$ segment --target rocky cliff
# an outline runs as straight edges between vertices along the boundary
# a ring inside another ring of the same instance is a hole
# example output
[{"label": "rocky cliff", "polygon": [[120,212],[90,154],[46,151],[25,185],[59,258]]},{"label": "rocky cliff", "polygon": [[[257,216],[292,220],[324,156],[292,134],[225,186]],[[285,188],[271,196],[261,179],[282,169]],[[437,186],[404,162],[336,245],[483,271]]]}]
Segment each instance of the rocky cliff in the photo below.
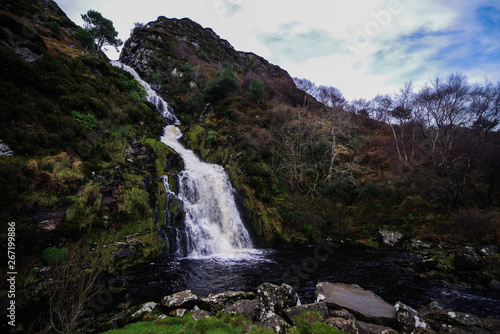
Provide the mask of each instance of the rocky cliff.
[{"label": "rocky cliff", "polygon": [[262,76],[267,76],[275,80],[292,81],[288,73],[278,66],[271,64],[263,58],[253,53],[236,51],[229,42],[220,38],[211,28],[204,28],[197,23],[187,18],[181,19],[168,19],[160,16],[156,21],[135,28],[131,37],[127,40],[120,56],[120,60],[124,63],[135,68],[140,73],[152,79],[155,72],[160,68],[157,63],[164,62],[164,66],[180,71],[185,61],[192,62],[192,66],[200,65],[203,73],[204,68],[209,68],[222,63],[227,62],[234,66],[234,70],[246,73],[252,72]]}]

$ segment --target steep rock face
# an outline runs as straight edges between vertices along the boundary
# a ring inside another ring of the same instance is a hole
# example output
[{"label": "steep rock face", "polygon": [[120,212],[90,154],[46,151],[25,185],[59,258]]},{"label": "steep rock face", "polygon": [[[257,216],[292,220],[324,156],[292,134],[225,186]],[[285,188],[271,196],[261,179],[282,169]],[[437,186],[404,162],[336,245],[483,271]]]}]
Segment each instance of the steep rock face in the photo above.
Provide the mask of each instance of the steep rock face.
[{"label": "steep rock face", "polygon": [[164,54],[175,59],[193,61],[192,55],[196,55],[200,60],[217,64],[226,61],[232,64],[246,72],[250,71],[267,73],[270,77],[276,79],[291,80],[289,74],[278,66],[270,64],[267,60],[253,53],[236,51],[228,41],[220,38],[212,29],[203,27],[197,23],[187,18],[179,19],[168,19],[164,17],[160,17],[155,21],[147,24],[141,28],[136,28],[131,37],[125,44],[120,57],[122,62],[134,68],[143,75],[152,76],[154,67],[153,62]]}]

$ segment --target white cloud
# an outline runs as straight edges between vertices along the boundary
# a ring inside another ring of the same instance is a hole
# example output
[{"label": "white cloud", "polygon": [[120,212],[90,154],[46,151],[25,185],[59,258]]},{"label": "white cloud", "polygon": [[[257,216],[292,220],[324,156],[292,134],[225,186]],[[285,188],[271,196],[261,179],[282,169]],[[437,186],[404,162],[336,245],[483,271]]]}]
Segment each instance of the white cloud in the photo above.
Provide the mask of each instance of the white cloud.
[{"label": "white cloud", "polygon": [[[294,76],[306,77],[319,84],[337,86],[348,99],[363,97],[368,98],[377,93],[391,93],[405,82],[427,80],[435,75],[460,70],[462,63],[476,47],[466,41],[475,40],[485,54],[498,52],[498,37],[483,35],[476,21],[475,10],[481,3],[499,7],[495,0],[357,0],[347,1],[333,0],[326,2],[322,0],[299,1],[293,0],[174,0],[159,1],[153,0],[130,1],[126,0],[56,0],[72,19],[80,25],[79,15],[90,9],[98,10],[106,17],[112,20],[122,39],[127,39],[134,22],[149,22],[161,15],[178,18],[188,17],[205,27],[209,27],[239,50],[253,52],[282,67]],[[500,70],[489,61],[466,67],[466,72],[475,78],[488,74],[494,82],[500,78]]]}]

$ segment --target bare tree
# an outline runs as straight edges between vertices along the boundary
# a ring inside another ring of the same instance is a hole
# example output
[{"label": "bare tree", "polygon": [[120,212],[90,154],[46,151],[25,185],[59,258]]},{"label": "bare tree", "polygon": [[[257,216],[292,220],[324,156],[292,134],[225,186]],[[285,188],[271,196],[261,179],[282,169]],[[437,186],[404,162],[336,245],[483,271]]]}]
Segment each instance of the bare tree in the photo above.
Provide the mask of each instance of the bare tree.
[{"label": "bare tree", "polygon": [[385,95],[377,95],[373,100],[369,102],[369,106],[367,107],[372,115],[374,119],[384,122],[390,122],[389,116],[389,112],[394,106],[394,102],[392,98],[389,94]]},{"label": "bare tree", "polygon": [[293,79],[295,84],[297,88],[305,92],[303,106],[306,107],[308,103],[308,98],[309,96],[313,96],[316,94],[317,88],[316,84],[313,82],[307,79],[294,77]]},{"label": "bare tree", "polygon": [[[355,173],[361,171],[361,166],[351,159],[347,159],[348,156],[352,156],[357,154],[359,149],[358,145],[357,134],[358,128],[356,124],[352,119],[352,115],[347,113],[340,109],[333,109],[323,117],[328,122],[324,128],[324,137],[330,148],[327,152],[329,156],[327,160],[329,162],[326,171],[326,176],[324,179],[324,185],[334,180],[346,182],[352,184],[356,184],[356,180]],[[338,159],[340,155],[345,159]]]},{"label": "bare tree", "polygon": [[315,97],[319,100],[318,101],[322,103],[326,106],[332,108],[342,108],[346,103],[346,101],[339,89],[331,86],[319,86],[316,91]]},{"label": "bare tree", "polygon": [[[396,95],[394,103],[397,106],[388,110],[387,116],[389,117],[388,122],[389,126],[390,126],[399,160],[402,164],[403,171],[407,172],[410,166],[413,162],[415,158],[416,144],[416,139],[415,122],[413,113],[413,109],[415,100],[415,95],[413,92],[413,86],[412,82],[408,82],[400,89],[400,93]],[[396,127],[394,123],[398,124]]]},{"label": "bare tree", "polygon": [[351,101],[347,104],[345,106],[346,111],[348,111],[356,115],[364,117],[370,117],[369,112],[371,107],[371,103],[365,99],[356,99]]},{"label": "bare tree", "polygon": [[319,179],[318,166],[320,159],[313,157],[314,151],[314,146],[317,139],[317,124],[307,119],[300,118],[291,122],[283,127],[280,134],[280,142],[279,149],[274,151],[275,161],[275,170],[285,176],[292,187],[299,189],[309,189],[310,184],[316,185]]},{"label": "bare tree", "polygon": [[108,264],[108,258],[104,253],[104,249],[100,247],[93,251],[86,249],[84,238],[77,244],[72,246],[69,251],[69,255],[65,262],[51,269],[51,279],[47,284],[47,288],[49,300],[50,324],[53,330],[58,333],[73,333],[76,329],[78,322],[85,311],[88,303],[101,289],[104,285],[99,280],[100,275]]},{"label": "bare tree", "polygon": [[481,157],[477,155],[481,148],[489,139],[491,133],[498,125],[500,105],[499,100],[499,88],[490,84],[480,85],[470,85],[464,75],[454,74],[445,79],[437,77],[430,81],[419,93],[416,100],[415,111],[421,134],[424,140],[425,150],[432,165],[442,178],[442,182],[435,185],[444,191],[449,203],[464,203],[466,190],[480,178],[482,172],[480,167]]}]

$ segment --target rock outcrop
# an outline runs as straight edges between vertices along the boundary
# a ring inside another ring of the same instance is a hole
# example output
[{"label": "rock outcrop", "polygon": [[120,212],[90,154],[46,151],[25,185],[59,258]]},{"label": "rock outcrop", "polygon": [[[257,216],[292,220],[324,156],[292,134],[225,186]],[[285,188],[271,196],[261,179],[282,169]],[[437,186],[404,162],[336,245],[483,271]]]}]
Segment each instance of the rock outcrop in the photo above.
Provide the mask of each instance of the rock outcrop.
[{"label": "rock outcrop", "polygon": [[279,285],[264,283],[257,288],[257,292],[230,291],[214,294],[200,298],[188,290],[183,291],[164,297],[159,304],[153,302],[144,304],[132,315],[137,319],[141,314],[162,311],[172,317],[184,317],[189,311],[195,320],[206,318],[219,312],[244,315],[257,326],[273,329],[277,333],[287,333],[290,327],[302,325],[297,320],[302,313],[308,311],[316,312],[315,319],[348,334],[423,334],[446,333],[496,333],[500,326],[500,320],[493,317],[482,319],[474,315],[443,308],[437,302],[433,302],[421,310],[417,310],[399,301],[393,306],[387,303],[375,294],[356,285],[338,283],[320,282],[315,289],[316,302],[303,305],[296,305],[299,299],[292,287],[285,284]]},{"label": "rock outcrop", "polygon": [[319,282],[316,287],[315,298],[317,302],[324,302],[332,309],[346,309],[361,320],[372,323],[383,325],[395,325],[396,309],[371,291],[362,289],[359,285],[350,285],[339,283],[335,284],[326,282]]},{"label": "rock outcrop", "polygon": [[163,308],[167,310],[171,310],[179,308],[185,308],[194,307],[199,298],[189,290],[185,290],[180,292],[179,292],[169,296],[165,296],[161,301]]}]

